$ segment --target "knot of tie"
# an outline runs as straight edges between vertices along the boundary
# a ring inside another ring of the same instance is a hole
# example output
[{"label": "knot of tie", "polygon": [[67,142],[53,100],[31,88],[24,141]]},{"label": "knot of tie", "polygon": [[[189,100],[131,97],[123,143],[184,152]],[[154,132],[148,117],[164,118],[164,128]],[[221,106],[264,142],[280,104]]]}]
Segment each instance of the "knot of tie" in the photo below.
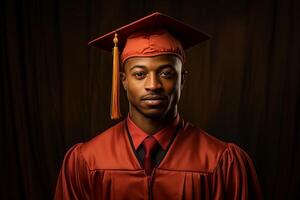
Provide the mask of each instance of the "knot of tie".
[{"label": "knot of tie", "polygon": [[144,139],[143,143],[144,151],[144,157],[143,162],[145,171],[148,176],[150,175],[155,165],[154,158],[153,160],[153,155],[158,147],[159,145],[156,139],[152,136],[148,136],[148,137]]}]

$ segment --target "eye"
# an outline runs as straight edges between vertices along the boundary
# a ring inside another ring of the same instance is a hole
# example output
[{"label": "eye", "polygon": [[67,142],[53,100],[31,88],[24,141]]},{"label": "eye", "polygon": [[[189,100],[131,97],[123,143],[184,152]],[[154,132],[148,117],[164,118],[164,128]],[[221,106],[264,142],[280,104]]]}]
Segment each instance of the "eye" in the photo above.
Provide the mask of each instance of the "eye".
[{"label": "eye", "polygon": [[133,72],[133,76],[137,79],[141,79],[145,78],[146,74],[144,71],[135,71],[137,72]]},{"label": "eye", "polygon": [[159,75],[164,78],[168,78],[166,79],[171,78],[172,78],[176,76],[176,74],[173,70],[169,69],[167,70],[165,70],[161,71]]}]

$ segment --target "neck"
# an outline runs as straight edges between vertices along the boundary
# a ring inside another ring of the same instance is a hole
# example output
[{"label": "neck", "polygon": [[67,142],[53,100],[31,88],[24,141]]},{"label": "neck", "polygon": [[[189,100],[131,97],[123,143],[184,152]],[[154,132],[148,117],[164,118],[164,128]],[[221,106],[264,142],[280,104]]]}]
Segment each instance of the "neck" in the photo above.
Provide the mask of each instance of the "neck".
[{"label": "neck", "polygon": [[138,111],[133,109],[129,109],[129,113],[130,117],[135,124],[144,131],[150,135],[152,135],[160,130],[173,121],[177,114],[177,107],[172,110],[173,111],[168,112],[165,116],[158,118],[154,118],[148,117]]}]

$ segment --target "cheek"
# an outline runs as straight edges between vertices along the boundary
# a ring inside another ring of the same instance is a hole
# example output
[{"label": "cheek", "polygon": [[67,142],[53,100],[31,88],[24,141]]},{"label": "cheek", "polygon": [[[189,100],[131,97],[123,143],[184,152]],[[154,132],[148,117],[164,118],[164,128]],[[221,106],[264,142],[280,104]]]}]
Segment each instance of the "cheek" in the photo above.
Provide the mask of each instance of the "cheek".
[{"label": "cheek", "polygon": [[169,103],[173,105],[177,104],[179,101],[181,93],[181,85],[179,81],[175,80],[173,82],[169,82],[164,85],[165,92],[169,95],[170,99],[170,102]]},{"label": "cheek", "polygon": [[142,90],[141,85],[142,84],[135,81],[129,80],[128,79],[127,86],[127,93],[128,97],[134,98],[139,96],[139,94]]},{"label": "cheek", "polygon": [[170,81],[172,80],[168,81],[167,81],[163,83],[164,85],[164,90],[168,93],[177,93],[178,91],[179,89],[180,91],[180,82],[176,80]]}]

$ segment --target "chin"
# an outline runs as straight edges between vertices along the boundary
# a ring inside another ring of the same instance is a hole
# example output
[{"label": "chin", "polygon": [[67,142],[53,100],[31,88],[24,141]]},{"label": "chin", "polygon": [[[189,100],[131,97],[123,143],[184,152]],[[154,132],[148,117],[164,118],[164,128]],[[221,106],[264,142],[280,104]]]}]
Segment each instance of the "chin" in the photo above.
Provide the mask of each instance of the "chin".
[{"label": "chin", "polygon": [[140,110],[140,113],[146,117],[152,119],[160,119],[164,117],[165,115],[166,117],[166,112],[164,110],[156,109],[153,109],[149,110]]},{"label": "chin", "polygon": [[155,119],[159,119],[163,118],[164,114],[158,113],[147,113],[145,114],[144,112],[144,116],[148,117],[146,118]]}]

